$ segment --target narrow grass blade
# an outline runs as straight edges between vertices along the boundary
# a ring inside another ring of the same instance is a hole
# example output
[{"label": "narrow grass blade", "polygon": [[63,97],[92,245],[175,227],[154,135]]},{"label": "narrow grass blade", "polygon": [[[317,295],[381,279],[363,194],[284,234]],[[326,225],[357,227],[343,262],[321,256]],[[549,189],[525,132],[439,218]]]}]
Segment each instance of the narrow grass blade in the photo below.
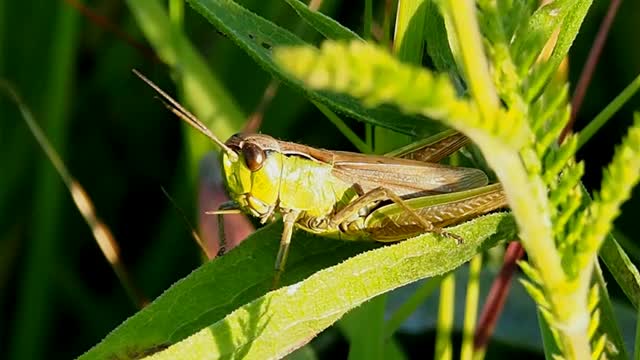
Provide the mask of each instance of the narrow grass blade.
[{"label": "narrow grass blade", "polygon": [[361,39],[357,34],[342,25],[333,19],[325,15],[318,11],[313,10],[299,0],[285,0],[297,13],[303,20],[328,39],[341,39],[346,40],[357,39]]},{"label": "narrow grass blade", "polygon": [[225,0],[189,0],[192,7],[241,48],[266,70],[286,84],[310,98],[319,102],[338,112],[343,113],[356,119],[391,129],[406,134],[415,136],[429,133],[434,125],[424,121],[417,121],[415,117],[403,115],[386,106],[370,109],[364,106],[358,101],[348,96],[305,88],[302,83],[277,65],[272,56],[272,49],[276,47],[299,45],[307,45],[304,41],[292,33],[247,10],[233,1]]}]

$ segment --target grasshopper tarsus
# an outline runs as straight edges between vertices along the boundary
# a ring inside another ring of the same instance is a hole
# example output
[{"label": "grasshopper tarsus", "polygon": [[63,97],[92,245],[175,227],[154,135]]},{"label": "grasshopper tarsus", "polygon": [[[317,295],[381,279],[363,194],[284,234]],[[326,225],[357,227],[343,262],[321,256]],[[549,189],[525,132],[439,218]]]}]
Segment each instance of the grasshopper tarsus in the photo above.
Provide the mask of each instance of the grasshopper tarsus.
[{"label": "grasshopper tarsus", "polygon": [[223,256],[226,252],[226,247],[223,245],[221,245],[218,250],[217,255],[216,253],[216,257],[220,257]]},{"label": "grasshopper tarsus", "polygon": [[442,235],[445,237],[453,239],[457,243],[455,244],[460,245],[464,244],[464,240],[461,236],[448,232],[441,232],[441,236]]},{"label": "grasshopper tarsus", "polygon": [[271,286],[271,290],[277,290],[279,287],[280,280],[282,273],[282,271],[280,270],[276,270],[273,278]]}]

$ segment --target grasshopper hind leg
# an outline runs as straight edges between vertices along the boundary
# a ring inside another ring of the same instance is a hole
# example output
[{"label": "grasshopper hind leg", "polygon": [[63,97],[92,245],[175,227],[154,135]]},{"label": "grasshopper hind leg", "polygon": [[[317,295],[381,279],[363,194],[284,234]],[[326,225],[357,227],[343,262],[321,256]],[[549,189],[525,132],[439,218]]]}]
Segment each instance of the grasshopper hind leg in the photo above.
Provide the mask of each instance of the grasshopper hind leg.
[{"label": "grasshopper hind leg", "polygon": [[[453,239],[459,244],[463,244],[463,239],[459,236],[445,231],[440,227],[436,226],[426,218],[407,205],[406,201],[392,191],[383,187],[379,187],[368,192],[361,194],[359,198],[347,205],[332,216],[329,221],[332,227],[339,227],[355,215],[363,208],[384,200],[390,200],[398,206],[414,221],[414,225],[420,228],[421,232],[432,232],[445,237]],[[397,227],[401,229],[402,225]],[[373,236],[375,240],[375,236],[372,232]],[[395,241],[401,240],[397,238]]]}]

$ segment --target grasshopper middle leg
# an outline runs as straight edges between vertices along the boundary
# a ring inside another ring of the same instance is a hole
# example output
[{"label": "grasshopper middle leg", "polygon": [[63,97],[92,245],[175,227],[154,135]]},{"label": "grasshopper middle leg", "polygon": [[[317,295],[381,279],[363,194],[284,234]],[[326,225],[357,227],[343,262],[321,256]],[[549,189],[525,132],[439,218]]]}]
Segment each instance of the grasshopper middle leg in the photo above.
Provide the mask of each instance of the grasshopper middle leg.
[{"label": "grasshopper middle leg", "polygon": [[272,285],[272,289],[277,289],[281,276],[284,271],[292,236],[294,225],[301,212],[294,210],[290,210],[290,211],[283,213],[283,221],[284,225],[280,245],[275,264],[275,272]]}]

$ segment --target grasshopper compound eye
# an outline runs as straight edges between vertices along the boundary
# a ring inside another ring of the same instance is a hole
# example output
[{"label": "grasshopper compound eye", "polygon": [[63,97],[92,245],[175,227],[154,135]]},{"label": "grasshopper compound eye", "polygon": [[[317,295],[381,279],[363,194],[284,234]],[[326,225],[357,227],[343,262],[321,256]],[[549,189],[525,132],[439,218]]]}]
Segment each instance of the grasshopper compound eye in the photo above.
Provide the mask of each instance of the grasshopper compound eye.
[{"label": "grasshopper compound eye", "polygon": [[253,172],[257,171],[261,169],[266,158],[266,155],[263,149],[257,145],[249,142],[244,144],[242,150],[246,166]]}]

